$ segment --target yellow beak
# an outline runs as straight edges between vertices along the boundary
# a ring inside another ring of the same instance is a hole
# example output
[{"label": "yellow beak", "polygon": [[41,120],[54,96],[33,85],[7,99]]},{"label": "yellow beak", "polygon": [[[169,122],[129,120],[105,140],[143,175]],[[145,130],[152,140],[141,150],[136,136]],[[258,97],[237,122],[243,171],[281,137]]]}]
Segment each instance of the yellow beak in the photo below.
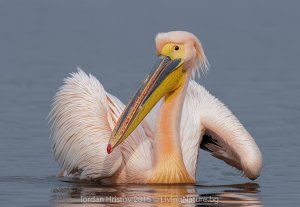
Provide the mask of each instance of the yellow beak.
[{"label": "yellow beak", "polygon": [[144,80],[141,84],[136,92],[131,99],[123,112],[120,117],[113,131],[109,142],[107,148],[107,152],[111,153],[113,149],[121,143],[131,134],[160,99],[167,94],[170,93],[182,85],[184,79],[183,75],[185,72],[183,68],[183,63],[182,59],[178,58],[172,60],[169,56],[159,55],[158,59],[151,72],[146,76]]}]

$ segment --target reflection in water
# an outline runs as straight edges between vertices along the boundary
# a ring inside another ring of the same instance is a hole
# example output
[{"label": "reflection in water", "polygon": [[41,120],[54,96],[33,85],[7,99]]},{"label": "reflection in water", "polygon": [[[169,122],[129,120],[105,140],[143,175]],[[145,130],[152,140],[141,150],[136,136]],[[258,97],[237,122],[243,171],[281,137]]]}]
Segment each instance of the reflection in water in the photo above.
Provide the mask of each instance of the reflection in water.
[{"label": "reflection in water", "polygon": [[57,206],[123,206],[194,206],[198,205],[207,206],[262,206],[259,195],[259,185],[255,183],[248,183],[232,185],[213,186],[193,185],[102,185],[95,183],[77,180],[63,180],[62,185],[52,189],[52,202]]}]

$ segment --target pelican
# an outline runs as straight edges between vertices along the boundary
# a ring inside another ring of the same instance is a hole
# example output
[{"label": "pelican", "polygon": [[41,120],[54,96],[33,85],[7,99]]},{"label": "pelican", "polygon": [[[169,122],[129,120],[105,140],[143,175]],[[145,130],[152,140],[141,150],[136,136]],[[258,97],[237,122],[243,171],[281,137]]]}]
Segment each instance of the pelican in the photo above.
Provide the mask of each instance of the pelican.
[{"label": "pelican", "polygon": [[77,177],[81,179],[100,180],[104,183],[161,183],[165,184],[178,183],[196,183],[197,159],[199,148],[203,149],[237,169],[250,179],[254,180],[260,175],[262,164],[262,157],[259,149],[253,138],[228,108],[204,88],[193,80],[194,75],[207,69],[208,63],[201,44],[195,35],[181,30],[158,34],[155,39],[157,55],[157,61],[151,71],[145,78],[129,102],[126,107],[119,99],[107,92],[96,78],[80,69],[64,80],[64,84],[55,95],[50,115],[52,146],[55,158],[63,170],[61,175]]}]

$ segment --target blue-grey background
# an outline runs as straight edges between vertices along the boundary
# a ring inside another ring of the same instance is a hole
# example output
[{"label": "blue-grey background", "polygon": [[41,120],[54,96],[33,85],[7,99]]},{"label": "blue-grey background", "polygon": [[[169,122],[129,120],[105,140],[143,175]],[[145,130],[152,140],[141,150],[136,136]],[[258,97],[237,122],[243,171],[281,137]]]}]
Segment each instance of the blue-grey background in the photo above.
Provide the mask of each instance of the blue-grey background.
[{"label": "blue-grey background", "polygon": [[[258,203],[267,206],[298,206],[300,177],[299,168],[300,126],[300,70],[299,66],[300,44],[300,2],[272,0],[232,1],[100,1],[93,0],[83,1],[74,0],[54,1],[27,1],[1,0],[0,5],[0,186],[0,204],[8,206],[50,206],[55,203],[57,188],[69,186],[76,189],[76,185],[66,182],[55,177],[59,169],[51,154],[49,135],[49,129],[46,118],[49,111],[52,98],[65,77],[79,66],[96,76],[107,90],[126,103],[139,83],[152,66],[155,59],[154,36],[159,32],[174,30],[185,30],[194,33],[201,41],[211,65],[207,78],[201,77],[199,82],[220,99],[231,109],[255,138],[263,154],[264,164],[261,177],[254,182],[259,185],[253,194]],[[236,171],[202,151],[199,160],[197,192],[204,194],[214,192],[227,192],[227,185],[252,182],[241,177]]]}]

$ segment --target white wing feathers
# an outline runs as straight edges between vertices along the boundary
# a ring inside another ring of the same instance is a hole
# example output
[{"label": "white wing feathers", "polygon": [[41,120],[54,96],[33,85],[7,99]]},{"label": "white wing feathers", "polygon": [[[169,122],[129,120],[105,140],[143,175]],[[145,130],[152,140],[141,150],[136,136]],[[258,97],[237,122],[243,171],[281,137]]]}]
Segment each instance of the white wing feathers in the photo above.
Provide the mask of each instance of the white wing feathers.
[{"label": "white wing feathers", "polygon": [[262,157],[259,149],[252,137],[239,121],[223,103],[213,96],[204,88],[195,82],[190,80],[187,97],[192,97],[186,100],[190,101],[186,106],[190,109],[189,117],[193,120],[200,124],[199,130],[201,135],[202,142],[201,143],[201,148],[206,150],[212,153],[212,155],[222,160],[228,164],[242,171],[248,178],[253,179],[257,178],[260,174],[262,166]]},{"label": "white wing feathers", "polygon": [[[146,136],[142,127],[138,126],[136,130],[117,148],[108,156],[106,148],[113,129],[117,121],[125,107],[123,103],[114,96],[106,92],[98,80],[93,75],[88,75],[79,68],[77,73],[72,73],[71,76],[64,80],[64,84],[56,94],[53,103],[53,107],[49,115],[51,124],[51,136],[55,158],[60,164],[67,175],[71,175],[80,176],[80,178],[95,178],[100,179],[116,175],[120,182],[126,182],[130,177],[134,178],[135,174],[150,169],[153,163],[152,157],[153,153],[152,144],[151,140]],[[142,125],[147,129],[148,125],[145,120]]]},{"label": "white wing feathers", "polygon": [[[56,159],[68,174],[78,174],[83,178],[102,178],[114,174],[121,165],[122,157],[119,150],[115,150],[108,158],[106,151],[107,144],[109,140],[112,129],[113,121],[119,116],[121,111],[120,107],[121,103],[119,101],[114,104],[109,104],[107,94],[102,86],[96,78],[83,72],[79,68],[77,73],[72,73],[70,77],[66,78],[63,85],[55,96],[52,110],[49,116],[52,124],[51,128],[54,154]],[[116,98],[110,97],[112,100]]]}]

